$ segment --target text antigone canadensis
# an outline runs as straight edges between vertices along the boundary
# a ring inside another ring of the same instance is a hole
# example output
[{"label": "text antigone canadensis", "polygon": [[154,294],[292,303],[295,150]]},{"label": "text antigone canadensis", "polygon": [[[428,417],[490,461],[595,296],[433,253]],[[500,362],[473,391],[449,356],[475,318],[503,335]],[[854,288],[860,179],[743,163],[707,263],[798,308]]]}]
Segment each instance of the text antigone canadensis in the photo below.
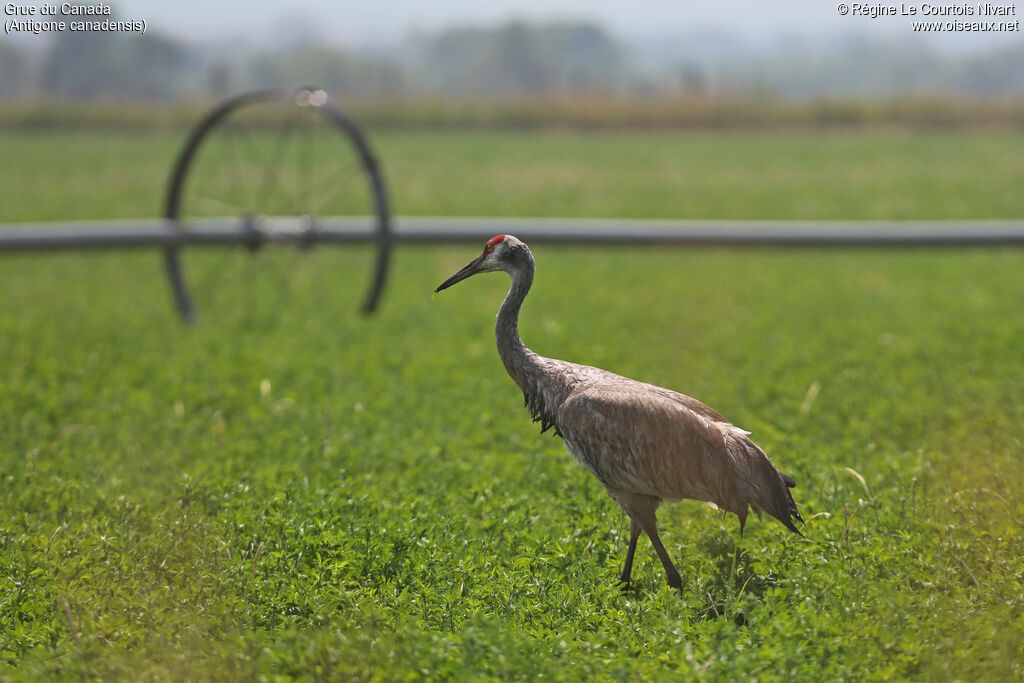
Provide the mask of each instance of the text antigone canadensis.
[{"label": "text antigone canadensis", "polygon": [[623,377],[601,369],[539,356],[524,345],[518,333],[518,314],[534,278],[534,261],[528,246],[510,234],[490,238],[479,256],[439,286],[436,293],[480,272],[507,271],[512,284],[496,318],[497,349],[507,371],[523,392],[534,421],[541,421],[542,431],[553,427],[574,457],[598,478],[631,519],[630,540],[620,581],[629,583],[635,549],[641,530],[647,534],[664,567],[669,586],[680,588],[683,582],[660,539],[655,513],[662,500],[696,499],[738,514],[741,534],[750,506],[759,514],[766,512],[799,534],[791,518],[803,521],[789,490],[796,482],[776,469],[759,447],[740,429],[700,401],[674,391]]}]

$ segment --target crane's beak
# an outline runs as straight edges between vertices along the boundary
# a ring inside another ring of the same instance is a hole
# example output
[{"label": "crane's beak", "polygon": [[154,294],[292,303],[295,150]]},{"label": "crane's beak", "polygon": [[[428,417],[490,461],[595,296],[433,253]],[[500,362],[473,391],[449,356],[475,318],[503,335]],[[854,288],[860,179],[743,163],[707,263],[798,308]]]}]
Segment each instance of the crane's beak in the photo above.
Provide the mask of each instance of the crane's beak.
[{"label": "crane's beak", "polygon": [[471,276],[483,271],[479,269],[486,254],[482,254],[472,261],[456,273],[446,280],[435,289],[435,294]]}]

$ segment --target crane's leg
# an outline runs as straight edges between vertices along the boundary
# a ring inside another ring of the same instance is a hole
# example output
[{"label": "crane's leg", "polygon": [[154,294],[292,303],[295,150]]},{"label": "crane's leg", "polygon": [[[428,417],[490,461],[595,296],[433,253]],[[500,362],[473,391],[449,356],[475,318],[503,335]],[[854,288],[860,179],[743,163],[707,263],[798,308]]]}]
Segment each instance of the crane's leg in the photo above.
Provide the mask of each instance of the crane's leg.
[{"label": "crane's leg", "polygon": [[636,541],[638,535],[637,526],[648,535],[657,554],[663,565],[666,575],[667,582],[672,588],[682,589],[682,580],[660,539],[657,528],[656,511],[662,500],[656,497],[635,494],[611,493],[612,496],[623,508],[631,518],[631,540],[623,575],[628,578]]},{"label": "crane's leg", "polygon": [[659,537],[655,520],[652,513],[652,521],[649,527],[645,527],[645,531],[650,538],[653,545],[665,569],[667,582],[672,588],[682,589],[682,580]]},{"label": "crane's leg", "polygon": [[630,582],[632,565],[637,544],[638,538],[642,530],[640,524],[630,516],[630,539],[624,566],[619,581],[627,587]]}]

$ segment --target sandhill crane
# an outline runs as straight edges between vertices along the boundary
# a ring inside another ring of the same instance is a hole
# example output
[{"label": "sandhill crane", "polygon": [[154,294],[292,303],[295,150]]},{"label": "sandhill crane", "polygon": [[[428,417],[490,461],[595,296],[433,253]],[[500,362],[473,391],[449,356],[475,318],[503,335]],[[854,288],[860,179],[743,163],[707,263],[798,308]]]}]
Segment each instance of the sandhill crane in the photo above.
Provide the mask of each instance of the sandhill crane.
[{"label": "sandhill crane", "polygon": [[486,242],[483,253],[436,288],[435,294],[477,273],[504,271],[511,275],[511,287],[500,308],[496,324],[497,349],[507,371],[522,391],[534,421],[540,421],[543,432],[553,427],[577,461],[593,473],[631,519],[630,540],[620,581],[628,586],[637,542],[641,530],[647,534],[663,565],[669,586],[681,588],[682,580],[659,537],[655,513],[662,500],[696,499],[738,515],[742,534],[749,506],[760,515],[763,511],[778,519],[790,530],[800,535],[791,518],[803,521],[789,490],[796,482],[780,473],[743,431],[698,400],[664,388],[626,378],[598,368],[542,357],[524,346],[518,332],[518,315],[534,279],[534,261],[528,246],[512,235],[499,235]]}]

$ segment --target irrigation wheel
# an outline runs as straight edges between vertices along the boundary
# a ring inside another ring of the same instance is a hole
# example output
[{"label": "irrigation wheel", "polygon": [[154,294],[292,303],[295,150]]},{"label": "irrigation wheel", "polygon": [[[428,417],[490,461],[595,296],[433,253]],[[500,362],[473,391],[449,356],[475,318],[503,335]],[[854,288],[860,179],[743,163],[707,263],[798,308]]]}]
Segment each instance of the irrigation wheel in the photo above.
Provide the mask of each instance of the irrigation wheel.
[{"label": "irrigation wheel", "polygon": [[374,312],[386,280],[390,246],[390,216],[385,183],[367,137],[331,100],[322,89],[302,88],[295,90],[271,89],[243,93],[229,98],[217,105],[191,130],[173,168],[163,213],[178,231],[199,230],[203,224],[238,226],[239,242],[249,247],[247,254],[235,247],[218,247],[219,253],[190,255],[188,264],[195,288],[187,287],[181,246],[172,246],[165,249],[165,265],[178,311],[187,323],[197,320],[199,304],[206,305],[215,291],[223,291],[226,273],[243,270],[250,285],[280,276],[280,261],[253,258],[265,242],[278,241],[307,246],[315,245],[318,216],[339,216],[365,224],[372,246],[369,250],[354,248],[342,265],[355,292],[368,279],[368,288],[360,300],[363,312]]}]

